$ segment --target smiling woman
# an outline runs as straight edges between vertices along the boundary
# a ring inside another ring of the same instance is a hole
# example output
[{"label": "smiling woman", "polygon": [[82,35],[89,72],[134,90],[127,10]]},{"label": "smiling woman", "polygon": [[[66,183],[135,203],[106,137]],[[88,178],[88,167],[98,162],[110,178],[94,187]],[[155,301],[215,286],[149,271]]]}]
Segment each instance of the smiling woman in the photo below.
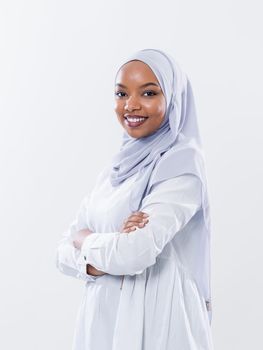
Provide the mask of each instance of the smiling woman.
[{"label": "smiling woman", "polygon": [[166,105],[165,97],[155,75],[148,65],[138,60],[134,60],[129,62],[122,66],[118,72],[116,79],[117,80],[115,93],[116,99],[115,111],[119,121],[124,128],[131,137],[136,138],[146,137],[155,132],[161,125],[164,120]]},{"label": "smiling woman", "polygon": [[124,132],[120,149],[100,173],[93,189],[82,201],[76,218],[58,245],[57,256],[57,266],[62,273],[85,280],[85,291],[78,315],[73,342],[73,350],[213,350],[210,324],[212,315],[210,281],[210,214],[204,162],[191,84],[186,75],[171,57],[162,51],[154,49],[146,49],[137,52],[127,59],[115,75],[115,112]]}]

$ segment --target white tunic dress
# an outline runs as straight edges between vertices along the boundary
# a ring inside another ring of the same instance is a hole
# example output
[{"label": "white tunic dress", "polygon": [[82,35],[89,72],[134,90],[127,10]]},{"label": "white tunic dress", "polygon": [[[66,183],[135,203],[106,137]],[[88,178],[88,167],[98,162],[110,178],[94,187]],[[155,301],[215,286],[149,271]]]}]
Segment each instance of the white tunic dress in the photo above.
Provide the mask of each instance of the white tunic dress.
[{"label": "white tunic dress", "polygon": [[[57,251],[57,266],[62,273],[83,279],[86,283],[78,314],[73,342],[73,350],[213,350],[210,323],[206,303],[191,272],[186,268],[184,249],[192,250],[194,260],[195,248],[190,246],[194,241],[188,238],[195,234],[195,224],[198,224],[198,217],[201,204],[201,183],[198,177],[191,174],[185,174],[156,184],[149,195],[143,198],[143,205],[140,210],[149,214],[149,223],[143,228],[138,228],[129,234],[120,232],[123,221],[131,215],[128,205],[130,191],[137,175],[132,176],[117,187],[112,187],[108,178],[109,167],[106,167],[100,174],[92,192],[83,199],[76,218],[59,243]],[[77,230],[88,228],[95,232],[86,238],[80,252],[72,244],[72,236]],[[96,277],[86,274],[86,264],[90,264],[108,274]]]}]

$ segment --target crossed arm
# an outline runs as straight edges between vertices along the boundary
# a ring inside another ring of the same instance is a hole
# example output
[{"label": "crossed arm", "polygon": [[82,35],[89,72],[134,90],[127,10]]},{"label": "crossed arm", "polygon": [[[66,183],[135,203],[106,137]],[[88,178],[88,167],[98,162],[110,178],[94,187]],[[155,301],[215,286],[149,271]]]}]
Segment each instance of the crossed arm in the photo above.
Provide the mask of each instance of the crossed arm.
[{"label": "crossed arm", "polygon": [[[87,228],[85,217],[87,201],[89,200],[89,196],[86,196],[81,203],[80,207],[75,219],[71,224],[68,230],[64,232],[57,248],[56,257],[56,266],[63,274],[85,280],[86,281],[95,281],[96,277],[107,273],[99,270],[90,264],[85,264],[84,267],[78,264],[78,260],[80,256],[81,252],[80,250],[85,239],[92,231]],[[141,212],[137,212],[130,215],[124,222],[120,232],[125,233],[129,233],[134,231],[138,227],[143,228],[148,222],[148,215]]]},{"label": "crossed arm", "polygon": [[[142,228],[149,222],[148,216],[149,218],[149,215],[140,211],[139,211],[130,215],[123,223],[122,227],[120,231],[122,233],[128,233],[132,232],[137,228],[135,227]],[[83,229],[83,230],[78,231],[74,234],[73,239],[73,246],[77,249],[81,250],[83,243],[85,239],[89,235],[93,233],[91,230],[87,229]],[[105,274],[105,272],[99,270],[90,264],[86,264],[86,273],[93,276],[99,276]]]},{"label": "crossed arm", "polygon": [[[142,227],[136,226],[131,229],[132,223],[130,216],[127,220],[128,227],[124,224],[122,232],[99,233],[96,232],[92,233],[87,231],[80,240],[80,234],[75,234],[80,231],[88,228],[84,225],[75,227],[74,235],[71,236],[71,246],[75,253],[75,263],[86,278],[89,277],[96,278],[96,276],[89,276],[86,265],[90,265],[98,271],[114,275],[135,274],[140,273],[149,266],[155,263],[157,255],[161,253],[166,244],[184,227],[195,213],[200,209],[201,203],[201,183],[199,178],[190,174],[185,174],[156,184],[151,193],[145,197],[142,204],[141,211],[149,215],[149,221]],[[63,253],[64,247],[60,245],[61,252]],[[61,254],[60,264],[64,255]]]}]

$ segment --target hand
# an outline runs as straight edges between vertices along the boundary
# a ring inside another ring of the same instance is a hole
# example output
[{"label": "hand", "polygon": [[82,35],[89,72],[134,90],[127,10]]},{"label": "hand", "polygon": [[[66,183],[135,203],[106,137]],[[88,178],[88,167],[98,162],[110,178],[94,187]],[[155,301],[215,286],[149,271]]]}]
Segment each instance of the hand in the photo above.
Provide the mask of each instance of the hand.
[{"label": "hand", "polygon": [[105,272],[98,270],[93,266],[89,264],[87,264],[86,267],[86,273],[93,276],[100,276],[106,274]]},{"label": "hand", "polygon": [[85,239],[89,234],[93,234],[91,233],[93,232],[88,229],[82,229],[74,234],[73,239],[73,244],[75,248],[80,250]]},{"label": "hand", "polygon": [[122,233],[129,233],[137,229],[135,227],[142,228],[150,221],[148,219],[149,215],[145,213],[138,211],[139,212],[135,212],[128,217],[124,222],[122,227],[121,230]]},{"label": "hand", "polygon": [[[73,244],[75,248],[80,250],[85,239],[88,235],[94,233],[88,229],[84,229],[75,233],[75,234],[73,237]],[[86,273],[91,275],[94,276],[100,276],[106,274],[105,272],[96,269],[96,268],[89,264],[87,264],[86,267]]]}]

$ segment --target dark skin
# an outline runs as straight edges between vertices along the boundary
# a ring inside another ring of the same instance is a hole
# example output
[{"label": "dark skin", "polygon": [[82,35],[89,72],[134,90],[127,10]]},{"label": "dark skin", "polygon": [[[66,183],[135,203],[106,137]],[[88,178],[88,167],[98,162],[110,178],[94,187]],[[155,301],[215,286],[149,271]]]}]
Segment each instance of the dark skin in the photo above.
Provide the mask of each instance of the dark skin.
[{"label": "dark skin", "polygon": [[[166,100],[158,81],[155,75],[148,65],[143,62],[136,60],[127,63],[121,67],[116,77],[115,94],[115,112],[121,125],[130,136],[134,138],[142,138],[153,134],[160,126],[164,119],[166,107]],[[139,211],[131,214],[123,223],[120,232],[128,234],[136,230],[136,228],[143,228],[149,221],[148,214]],[[86,237],[93,232],[88,229],[77,231],[73,243],[76,249],[80,249]],[[135,127],[129,127],[126,119],[127,115],[134,116],[139,115],[147,118],[142,125]],[[86,270],[87,273],[94,276],[100,276],[106,274],[87,263]]]},{"label": "dark skin", "polygon": [[[131,137],[138,138],[149,136],[157,130],[161,124],[164,118],[166,107],[166,100],[158,81],[155,75],[148,65],[140,61],[131,61],[122,66],[116,77],[115,94],[115,112],[120,123]],[[132,116],[137,115],[147,117],[146,121],[141,126],[134,128],[129,127],[125,121],[125,117],[128,114]]]}]

